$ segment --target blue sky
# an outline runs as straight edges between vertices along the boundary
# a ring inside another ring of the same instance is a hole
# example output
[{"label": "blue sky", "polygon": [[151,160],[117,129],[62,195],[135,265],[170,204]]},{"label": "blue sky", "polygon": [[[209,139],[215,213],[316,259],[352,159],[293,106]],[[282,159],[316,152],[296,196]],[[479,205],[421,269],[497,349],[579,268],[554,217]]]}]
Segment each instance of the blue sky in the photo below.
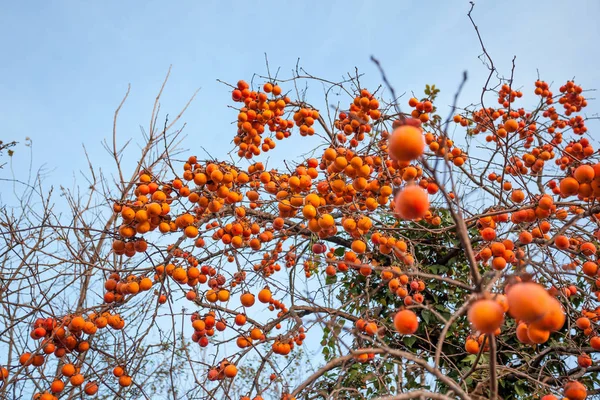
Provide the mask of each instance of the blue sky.
[{"label": "blue sky", "polygon": [[[470,76],[462,98],[463,102],[476,101],[487,71],[476,57],[481,53],[475,33],[467,18],[468,1],[435,1],[425,7],[422,1],[311,1],[295,2],[279,0],[256,3],[245,1],[204,1],[6,2],[0,15],[3,56],[0,65],[0,117],[3,127],[2,139],[22,142],[13,161],[17,175],[30,160],[22,144],[27,136],[33,140],[34,167],[44,164],[52,171],[47,178],[50,183],[61,183],[86,164],[81,151],[83,143],[98,166],[109,160],[99,145],[102,139],[110,137],[113,113],[130,82],[133,90],[120,116],[120,138],[139,140],[139,125],[147,127],[153,99],[170,64],[174,67],[162,104],[163,111],[175,114],[197,87],[202,89],[186,115],[188,139],[184,146],[201,156],[201,144],[219,158],[232,146],[234,112],[225,106],[231,104],[229,91],[216,78],[231,82],[251,78],[253,72],[265,73],[264,52],[268,53],[272,70],[281,67],[281,76],[288,77],[297,60],[311,73],[334,80],[357,67],[366,74],[364,86],[373,87],[379,83],[379,75],[368,57],[373,54],[381,60],[398,92],[421,92],[426,83],[434,83],[443,90],[439,106],[448,105],[464,69]],[[600,31],[594,18],[600,14],[600,2],[594,0],[577,2],[577,8],[565,1],[479,1],[473,15],[500,71],[509,75],[512,56],[517,55],[516,83],[529,93],[538,68],[543,78],[560,83],[574,76],[586,88],[600,87],[599,55],[592,44],[600,42]],[[592,101],[587,113],[597,112],[600,106]],[[306,150],[315,146],[305,141]]]}]

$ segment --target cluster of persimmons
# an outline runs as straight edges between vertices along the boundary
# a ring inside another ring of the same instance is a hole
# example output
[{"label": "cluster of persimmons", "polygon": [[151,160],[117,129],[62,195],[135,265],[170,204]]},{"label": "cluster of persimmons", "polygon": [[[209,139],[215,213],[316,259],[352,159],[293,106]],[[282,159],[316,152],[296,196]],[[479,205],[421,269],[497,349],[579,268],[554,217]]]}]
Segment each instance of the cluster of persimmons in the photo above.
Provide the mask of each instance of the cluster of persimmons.
[{"label": "cluster of persimmons", "polygon": [[[307,333],[301,319],[289,311],[290,292],[273,291],[267,282],[281,271],[301,266],[306,279],[315,274],[378,276],[384,288],[398,297],[398,308],[390,324],[364,314],[352,321],[357,335],[419,335],[419,306],[427,302],[426,282],[408,275],[407,270],[428,270],[415,256],[413,243],[399,231],[418,225],[435,232],[442,224],[441,208],[456,206],[456,194],[448,180],[440,182],[423,161],[441,159],[458,174],[466,174],[469,158],[432,118],[434,98],[409,99],[410,114],[386,114],[378,99],[366,89],[359,89],[347,109],[339,112],[332,126],[327,126],[318,110],[301,101],[292,101],[278,84],[269,81],[256,91],[240,80],[231,92],[233,101],[240,104],[234,141],[239,158],[250,160],[274,148],[276,142],[296,133],[307,138],[319,131],[328,139],[327,145],[289,170],[267,169],[261,161],[251,161],[248,167],[223,161],[188,158],[177,175],[167,179],[144,169],[137,178],[134,197],[111,205],[119,220],[111,251],[122,258],[149,255],[149,246],[161,246],[158,234],[170,238],[165,257],[143,272],[120,270],[106,276],[102,301],[96,308],[58,318],[37,319],[31,328],[31,337],[40,343],[37,351],[20,355],[20,364],[26,368],[41,367],[51,354],[60,359],[61,366],[47,391],[36,394],[36,400],[56,399],[68,384],[91,396],[99,390],[94,375],[77,356],[90,350],[90,340],[108,326],[115,330],[128,329],[118,310],[120,305],[148,292],[162,305],[178,291],[199,310],[191,313],[192,340],[205,348],[217,331],[231,331],[239,351],[267,343],[274,354],[286,356],[303,343]],[[479,184],[498,194],[495,207],[470,219],[478,234],[471,238],[477,269],[497,274],[498,284],[486,287],[470,281],[474,288],[466,316],[472,329],[464,340],[466,353],[477,354],[489,348],[489,337],[502,335],[508,314],[514,321],[517,330],[511,330],[524,347],[541,345],[562,330],[569,319],[595,350],[600,350],[598,331],[599,307],[585,306],[567,313],[564,303],[579,290],[575,284],[548,280],[545,274],[520,275],[529,268],[529,251],[534,247],[561,253],[570,260],[562,270],[581,272],[597,297],[600,293],[596,246],[591,238],[571,234],[566,221],[570,218],[600,218],[599,210],[588,207],[600,197],[600,165],[589,161],[595,152],[583,134],[587,132],[583,117],[577,115],[587,104],[581,88],[569,80],[555,97],[545,82],[537,81],[534,92],[542,101],[535,113],[513,106],[524,94],[505,84],[498,89],[498,108],[487,107],[459,113],[452,120],[472,136],[486,133],[485,141],[495,152],[519,142],[520,149],[506,154],[504,166],[483,176]],[[208,381],[218,381],[235,378],[241,357],[230,356],[205,371]],[[564,398],[585,400],[586,388],[580,381],[564,381]],[[127,388],[135,379],[125,365],[112,365],[117,384]],[[531,185],[524,185],[523,176],[539,177],[540,189],[535,195]],[[561,173],[548,179],[543,173],[553,159]],[[589,354],[581,354],[577,361],[583,369],[593,364]],[[240,254],[260,254],[260,259],[248,264]],[[265,321],[257,318],[265,307],[274,314]],[[367,364],[375,354],[360,354],[356,360]],[[236,265],[235,273],[226,273],[220,262]],[[309,245],[305,250],[290,238],[303,238]],[[6,380],[11,372],[3,366],[1,375]],[[579,137],[565,143],[567,132]],[[543,400],[557,399],[549,392]],[[253,399],[262,399],[260,391]]]}]

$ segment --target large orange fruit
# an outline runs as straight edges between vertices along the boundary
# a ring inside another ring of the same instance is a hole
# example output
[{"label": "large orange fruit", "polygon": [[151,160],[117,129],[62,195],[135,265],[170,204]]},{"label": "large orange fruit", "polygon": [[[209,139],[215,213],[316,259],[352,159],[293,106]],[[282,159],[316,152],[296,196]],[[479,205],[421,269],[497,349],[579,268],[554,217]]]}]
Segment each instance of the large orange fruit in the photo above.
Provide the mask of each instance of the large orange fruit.
[{"label": "large orange fruit", "polygon": [[554,298],[550,298],[548,305],[548,309],[544,316],[530,325],[534,326],[539,329],[551,331],[557,331],[561,329],[564,324],[566,319],[564,310],[562,306],[558,300]]},{"label": "large orange fruit", "polygon": [[394,159],[403,162],[408,162],[416,159],[422,155],[425,147],[424,137],[421,129],[417,127],[409,125],[402,125],[394,130],[389,140],[389,147],[388,151],[390,156]]},{"label": "large orange fruit", "polygon": [[481,299],[473,303],[469,309],[468,314],[468,319],[474,328],[479,332],[488,334],[493,332],[501,326],[504,320],[504,313],[502,307],[495,300]]},{"label": "large orange fruit", "polygon": [[394,318],[394,325],[397,331],[403,334],[412,334],[416,332],[418,328],[418,322],[417,317],[415,313],[409,310],[404,310],[397,312]]},{"label": "large orange fruit", "polygon": [[511,286],[507,293],[507,297],[509,308],[509,313],[513,318],[530,323],[536,321],[544,316],[549,309],[552,297],[549,295],[544,287],[536,283],[530,282],[518,283]]},{"label": "large orange fruit", "polygon": [[418,185],[408,185],[398,192],[395,198],[395,212],[399,218],[407,220],[415,220],[424,217],[429,209],[429,198],[427,192]]},{"label": "large orange fruit", "polygon": [[571,400],[585,400],[587,396],[587,391],[584,385],[577,381],[571,381],[566,384],[564,388],[564,396]]}]

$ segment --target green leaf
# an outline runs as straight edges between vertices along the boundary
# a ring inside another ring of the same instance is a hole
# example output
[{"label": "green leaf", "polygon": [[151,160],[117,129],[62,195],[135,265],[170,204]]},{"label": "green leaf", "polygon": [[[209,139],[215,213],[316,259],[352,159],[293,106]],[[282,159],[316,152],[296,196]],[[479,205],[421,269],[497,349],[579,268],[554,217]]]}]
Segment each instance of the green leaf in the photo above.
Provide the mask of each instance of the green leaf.
[{"label": "green leaf", "polygon": [[421,316],[426,323],[429,324],[432,314],[431,312],[427,310],[423,310],[421,313]]},{"label": "green leaf", "polygon": [[403,342],[409,347],[412,347],[416,341],[417,340],[416,336],[407,336],[403,338]]},{"label": "green leaf", "polygon": [[525,393],[524,389],[519,385],[515,385],[514,388],[515,388],[515,392],[520,396],[523,396]]},{"label": "green leaf", "polygon": [[339,247],[335,249],[334,254],[335,255],[338,257],[341,257],[345,255],[345,251],[346,251],[344,247]]},{"label": "green leaf", "polygon": [[339,335],[341,331],[343,324],[339,325],[341,324],[336,324],[335,326],[334,324],[333,330],[336,335]]},{"label": "green leaf", "polygon": [[478,355],[472,354],[464,358],[461,362],[467,363],[471,365],[472,365],[475,360],[477,356]]}]

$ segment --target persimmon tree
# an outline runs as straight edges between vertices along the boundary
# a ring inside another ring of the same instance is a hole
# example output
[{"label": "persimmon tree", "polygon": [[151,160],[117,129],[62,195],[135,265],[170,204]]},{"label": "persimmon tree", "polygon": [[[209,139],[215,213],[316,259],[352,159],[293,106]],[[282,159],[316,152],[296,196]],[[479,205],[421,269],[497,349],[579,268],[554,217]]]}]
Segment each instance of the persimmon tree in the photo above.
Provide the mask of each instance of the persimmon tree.
[{"label": "persimmon tree", "polygon": [[[1,217],[0,326],[0,398],[70,398],[308,399],[336,398],[351,399],[586,399],[598,393],[599,312],[598,241],[600,237],[600,164],[587,131],[586,91],[572,80],[552,86],[542,79],[518,87],[513,76],[500,78],[484,47],[490,74],[479,99],[458,107],[460,88],[450,109],[437,104],[439,89],[428,85],[422,95],[399,99],[383,74],[384,87],[363,88],[358,74],[336,83],[296,69],[289,79],[258,75],[223,88],[231,92],[233,158],[202,158],[187,150],[179,121],[187,106],[174,119],[159,123],[161,88],[138,154],[119,142],[116,110],[112,139],[103,143],[114,163],[111,173],[89,160],[87,191],[61,188],[60,198],[38,178],[21,185],[16,198],[3,204]],[[277,144],[297,136],[308,154],[287,155],[281,165],[267,165],[265,154],[277,151]],[[310,83],[325,87],[324,96],[297,89]]]}]

